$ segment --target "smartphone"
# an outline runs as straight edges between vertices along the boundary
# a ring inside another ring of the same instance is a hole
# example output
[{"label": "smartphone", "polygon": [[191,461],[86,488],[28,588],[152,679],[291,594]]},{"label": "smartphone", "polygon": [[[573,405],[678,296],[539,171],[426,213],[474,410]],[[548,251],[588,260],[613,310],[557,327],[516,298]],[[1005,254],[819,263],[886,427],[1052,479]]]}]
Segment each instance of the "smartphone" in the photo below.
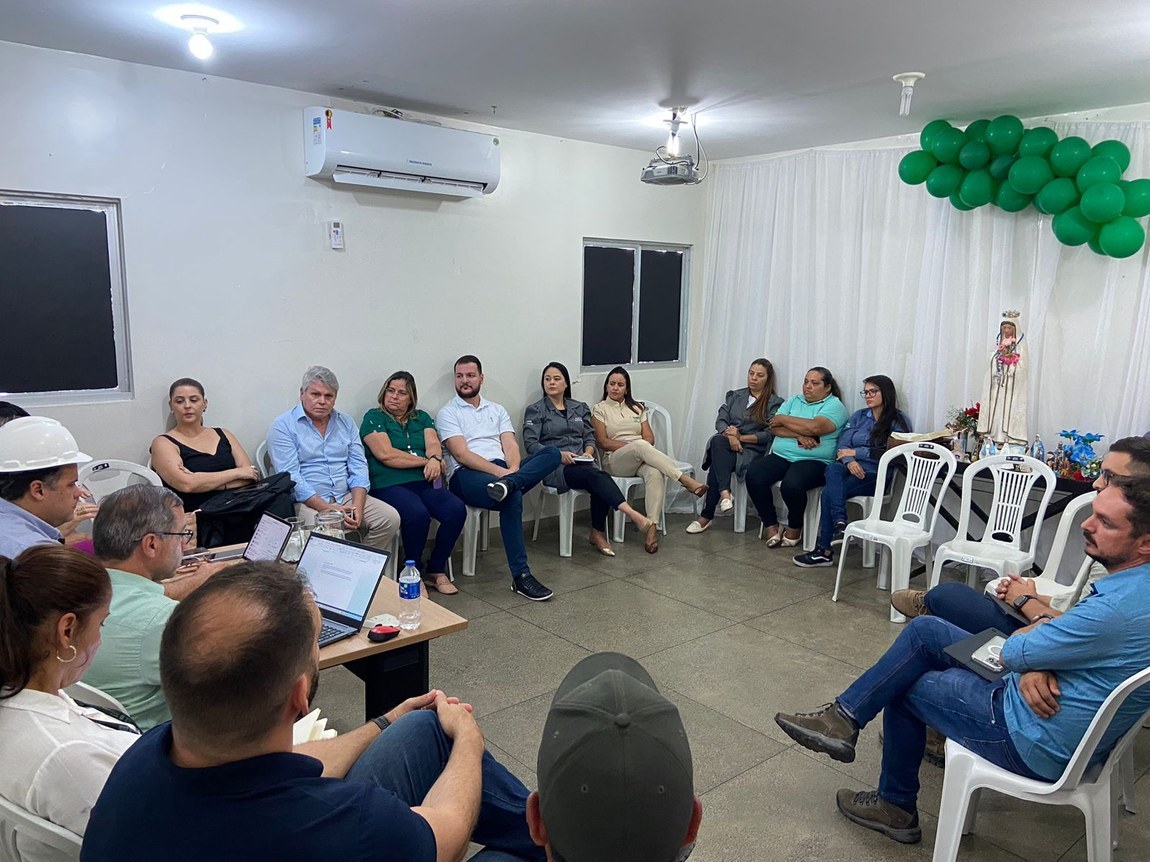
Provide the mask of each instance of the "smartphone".
[{"label": "smartphone", "polygon": [[1005,640],[1002,636],[996,636],[991,638],[971,655],[972,660],[997,673],[1003,672],[1005,668],[1001,660],[1001,653]]}]

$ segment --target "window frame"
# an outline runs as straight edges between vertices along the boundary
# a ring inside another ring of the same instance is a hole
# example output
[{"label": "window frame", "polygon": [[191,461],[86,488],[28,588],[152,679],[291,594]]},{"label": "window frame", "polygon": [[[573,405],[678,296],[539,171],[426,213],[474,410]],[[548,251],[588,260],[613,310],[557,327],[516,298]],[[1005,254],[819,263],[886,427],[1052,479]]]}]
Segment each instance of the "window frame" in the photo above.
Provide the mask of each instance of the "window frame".
[{"label": "window frame", "polygon": [[124,252],[122,199],[118,198],[84,195],[58,194],[0,189],[0,207],[9,205],[49,207],[61,209],[100,211],[106,217],[113,337],[115,349],[118,385],[114,388],[96,389],[81,389],[10,393],[0,390],[0,399],[14,401],[25,408],[80,405],[132,400],[134,393]]},{"label": "window frame", "polygon": [[[693,246],[688,244],[634,241],[588,237],[584,237],[582,245],[581,268],[581,285],[580,366],[581,372],[605,372],[619,365],[629,370],[686,367],[686,343],[689,330],[688,322],[690,274]],[[633,251],[634,270],[632,286],[631,354],[626,362],[591,365],[582,364],[583,350],[588,322],[583,311],[583,297],[586,276],[585,261],[585,251],[588,247],[611,248]],[[682,252],[680,292],[678,345],[680,358],[676,360],[642,361],[638,360],[641,289],[641,260],[643,251]]]}]

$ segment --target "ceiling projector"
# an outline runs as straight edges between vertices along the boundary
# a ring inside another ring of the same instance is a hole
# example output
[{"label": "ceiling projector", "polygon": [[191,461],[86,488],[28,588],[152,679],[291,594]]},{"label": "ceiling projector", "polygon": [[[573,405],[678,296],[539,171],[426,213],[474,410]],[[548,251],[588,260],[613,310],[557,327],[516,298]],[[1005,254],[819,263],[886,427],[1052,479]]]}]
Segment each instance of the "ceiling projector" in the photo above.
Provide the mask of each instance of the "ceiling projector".
[{"label": "ceiling projector", "polygon": [[702,177],[693,159],[689,156],[671,159],[666,159],[656,156],[641,172],[641,182],[658,185],[676,185],[697,184],[701,181]]}]

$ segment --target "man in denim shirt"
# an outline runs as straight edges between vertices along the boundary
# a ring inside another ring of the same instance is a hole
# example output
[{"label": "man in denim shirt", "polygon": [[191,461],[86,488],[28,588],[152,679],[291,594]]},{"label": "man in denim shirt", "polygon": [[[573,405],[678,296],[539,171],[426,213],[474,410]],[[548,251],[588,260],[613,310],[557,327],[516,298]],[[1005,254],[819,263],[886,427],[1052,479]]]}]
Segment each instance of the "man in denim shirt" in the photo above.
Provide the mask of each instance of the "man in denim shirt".
[{"label": "man in denim shirt", "polygon": [[[1110,574],[1092,585],[1092,592],[1062,616],[1046,615],[1008,637],[1000,659],[1010,672],[994,683],[986,680],[943,652],[945,648],[968,637],[969,633],[935,616],[912,619],[885,655],[832,703],[813,713],[775,716],[779,726],[800,744],[843,762],[853,762],[858,731],[885,708],[883,762],[877,792],[838,791],[837,806],[848,819],[907,844],[921,840],[916,803],[927,724],[991,762],[1026,777],[1050,781],[1059,777],[1105,698],[1126,679],[1150,665],[1150,481],[1132,479],[1112,483],[1097,495],[1091,516],[1083,524],[1086,554],[1104,565]],[[1125,701],[1099,745],[1100,759],[1150,706],[1150,690],[1143,688]]]}]

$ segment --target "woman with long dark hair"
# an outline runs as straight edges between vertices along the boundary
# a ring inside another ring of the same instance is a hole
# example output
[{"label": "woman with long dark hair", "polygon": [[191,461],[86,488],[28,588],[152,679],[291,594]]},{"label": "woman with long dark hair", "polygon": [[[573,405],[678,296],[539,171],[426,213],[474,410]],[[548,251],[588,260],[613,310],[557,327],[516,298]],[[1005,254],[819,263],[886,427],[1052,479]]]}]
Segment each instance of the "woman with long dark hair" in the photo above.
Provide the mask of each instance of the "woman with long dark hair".
[{"label": "woman with long dark hair", "polygon": [[569,489],[585,490],[590,497],[591,530],[588,542],[606,556],[615,556],[607,534],[607,517],[614,508],[621,511],[644,533],[651,526],[648,518],[631,506],[613,480],[593,463],[596,450],[590,408],[586,404],[571,397],[570,376],[566,366],[559,362],[550,362],[543,370],[541,377],[542,398],[525,409],[522,440],[529,456],[545,446],[554,446],[561,451],[562,463],[544,482],[561,493]]},{"label": "woman with long dark hair", "polygon": [[[0,557],[0,764],[0,796],[42,818],[83,836],[91,810],[115,762],[140,736],[133,724],[79,704],[62,691],[81,679],[100,646],[101,625],[110,612],[111,584],[106,569],[90,557],[58,545],[33,546],[13,559]],[[24,860],[56,859],[58,854],[45,845],[23,836],[17,839],[0,835],[0,856],[11,838]]]},{"label": "woman with long dark hair", "polygon": [[[363,440],[371,485],[370,495],[392,506],[399,512],[404,558],[414,560],[428,587],[446,595],[459,593],[446,571],[451,552],[462,531],[466,516],[466,505],[445,486],[442,447],[432,416],[418,408],[416,381],[408,371],[397,371],[387,378],[376,397],[379,407],[368,410],[361,424],[360,433]],[[425,563],[424,554],[432,518],[440,522],[431,554]]]},{"label": "woman with long dark hair", "polygon": [[826,467],[824,475],[825,486],[821,498],[821,513],[819,533],[814,550],[794,557],[794,563],[801,567],[833,566],[833,545],[840,541],[846,526],[846,501],[852,497],[872,495],[875,491],[879,461],[888,447],[892,433],[913,431],[910,420],[898,407],[896,391],[892,380],[883,374],[865,377],[861,393],[867,406],[852,414],[839,437],[834,461]]},{"label": "woman with long dark hair", "polygon": [[717,511],[724,515],[733,509],[734,503],[731,492],[732,476],[743,478],[749,466],[766,453],[775,436],[768,424],[784,401],[775,392],[775,376],[773,365],[766,358],[757,358],[751,364],[747,373],[747,384],[745,388],[728,391],[724,403],[719,409],[715,424],[717,433],[710,438],[702,466],[707,471],[708,492],[702,512],[687,528],[688,533],[696,534],[706,530]]},{"label": "woman with long dark hair", "polygon": [[603,398],[591,411],[596,445],[602,454],[603,467],[611,475],[621,477],[640,477],[644,480],[646,514],[651,523],[646,532],[644,545],[646,552],[654,554],[658,549],[658,523],[662,518],[666,479],[677,481],[691,493],[699,497],[705,496],[708,488],[680,470],[673,460],[654,447],[654,435],[649,423],[645,405],[632,397],[630,376],[625,369],[617,366],[608,373],[604,383]]},{"label": "woman with long dark hair", "polygon": [[[804,378],[801,394],[792,397],[779,407],[769,426],[775,435],[770,453],[750,466],[746,474],[746,488],[764,525],[764,538],[768,548],[798,546],[809,491],[823,485],[826,465],[833,461],[839,432],[849,417],[841,399],[841,391],[831,372],[822,365],[810,368]],[[780,483],[781,495],[788,511],[788,522],[785,532],[779,525],[771,489],[776,482]]]}]

